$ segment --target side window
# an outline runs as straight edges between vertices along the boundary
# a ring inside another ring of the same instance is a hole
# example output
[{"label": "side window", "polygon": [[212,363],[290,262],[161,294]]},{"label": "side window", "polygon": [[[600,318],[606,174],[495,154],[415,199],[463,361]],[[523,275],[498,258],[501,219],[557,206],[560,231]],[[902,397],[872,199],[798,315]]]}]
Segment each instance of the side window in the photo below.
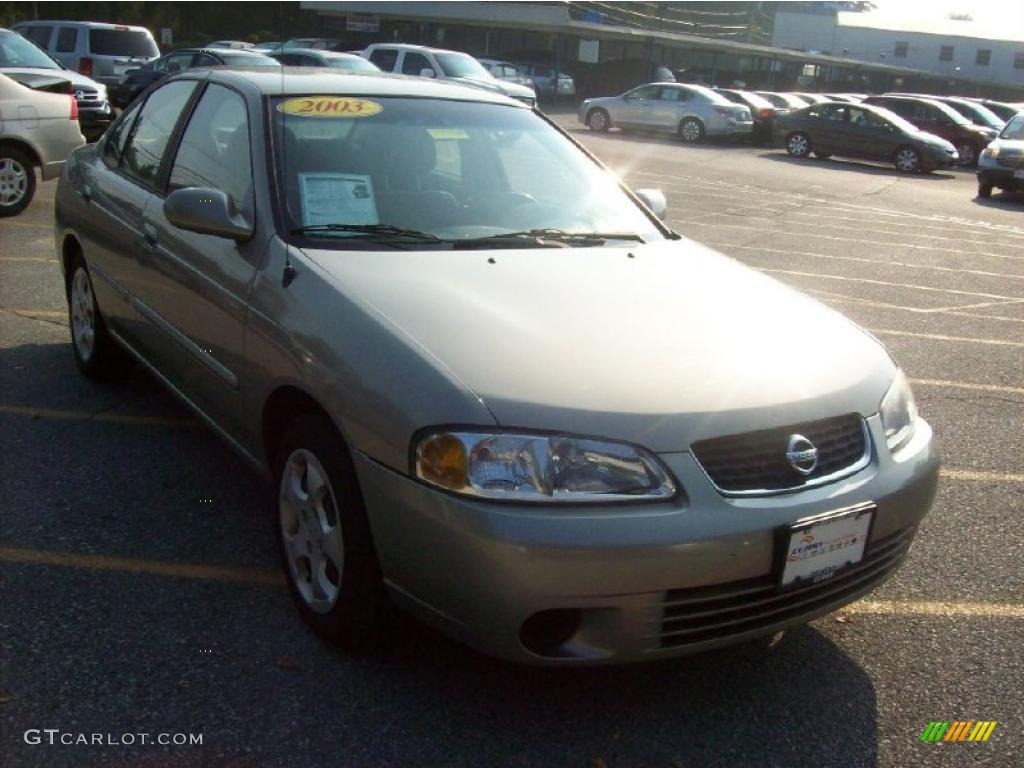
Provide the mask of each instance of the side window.
[{"label": "side window", "polygon": [[393,49],[375,49],[370,57],[370,61],[383,71],[389,72],[393,72],[398,59],[398,52]]},{"label": "side window", "polygon": [[115,168],[120,164],[124,147],[131,132],[132,126],[141,106],[137,105],[125,112],[105,136],[102,152],[103,159],[108,166]]},{"label": "side window", "polygon": [[134,127],[127,148],[123,151],[122,166],[123,170],[148,186],[155,186],[163,155],[179,117],[196,87],[196,81],[184,80],[169,83],[152,93],[144,104]]},{"label": "side window", "polygon": [[27,38],[38,46],[49,51],[49,43],[53,27],[49,26],[42,26],[34,25],[24,29],[24,34]]},{"label": "side window", "polygon": [[661,88],[660,97],[660,101],[683,102],[687,101],[690,94],[689,93],[676,88]]},{"label": "side window", "polygon": [[275,57],[285,66],[301,66],[301,59],[298,55],[285,53]]},{"label": "side window", "polygon": [[62,27],[59,32],[56,47],[56,52],[61,53],[70,53],[76,50],[78,35],[78,29],[73,27]]},{"label": "side window", "polygon": [[839,106],[827,106],[823,105],[819,107],[819,109],[825,119],[836,122],[843,122],[847,120],[847,111],[845,107]]},{"label": "side window", "polygon": [[637,88],[627,94],[626,97],[631,100],[641,100],[656,99],[660,88],[657,86],[642,86],[644,87]]},{"label": "side window", "polygon": [[217,66],[222,63],[217,58],[210,54],[202,53],[197,56],[195,66],[200,67]]},{"label": "side window", "polygon": [[226,192],[239,212],[251,215],[253,208],[253,188],[249,130],[246,106],[241,96],[225,87],[211,83],[201,98],[183,134],[169,179],[169,190],[187,187],[211,187]]},{"label": "side window", "polygon": [[414,52],[406,51],[403,61],[402,68],[402,73],[409,75],[419,75],[422,69],[435,69],[424,55]]}]

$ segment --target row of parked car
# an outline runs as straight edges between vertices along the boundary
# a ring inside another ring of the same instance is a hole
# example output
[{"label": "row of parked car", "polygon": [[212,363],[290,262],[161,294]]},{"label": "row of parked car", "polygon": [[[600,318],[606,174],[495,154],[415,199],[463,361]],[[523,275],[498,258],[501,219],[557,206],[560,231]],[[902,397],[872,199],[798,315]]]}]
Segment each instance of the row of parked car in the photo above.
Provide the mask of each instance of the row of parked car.
[{"label": "row of parked car", "polygon": [[979,196],[988,197],[994,187],[1013,189],[1024,185],[1024,172],[1016,173],[1023,153],[1003,144],[1020,140],[1024,105],[972,98],[889,92],[882,95],[785,93],[717,88],[671,82],[645,84],[618,96],[583,100],[578,110],[579,120],[592,130],[632,129],[673,131],[685,142],[695,142],[707,137],[748,137],[763,143],[782,143],[791,156],[829,158],[832,154],[894,163],[898,170],[909,173],[953,166],[979,167]]}]

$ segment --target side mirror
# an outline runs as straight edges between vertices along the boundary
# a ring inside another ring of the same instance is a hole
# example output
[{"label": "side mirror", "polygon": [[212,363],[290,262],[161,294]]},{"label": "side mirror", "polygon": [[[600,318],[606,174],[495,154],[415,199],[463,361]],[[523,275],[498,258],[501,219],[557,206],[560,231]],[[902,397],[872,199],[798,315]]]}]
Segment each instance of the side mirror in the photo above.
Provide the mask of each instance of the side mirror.
[{"label": "side mirror", "polygon": [[435,71],[431,68],[424,68],[420,70],[420,76],[427,78],[434,78],[436,75]]},{"label": "side mirror", "polygon": [[225,193],[217,189],[192,187],[176,190],[170,193],[164,202],[163,209],[166,219],[174,226],[192,232],[243,241],[250,239],[254,232],[254,227],[232,211],[233,206]]},{"label": "side mirror", "polygon": [[634,193],[659,219],[663,218],[667,211],[667,201],[662,191],[658,189],[637,189]]}]

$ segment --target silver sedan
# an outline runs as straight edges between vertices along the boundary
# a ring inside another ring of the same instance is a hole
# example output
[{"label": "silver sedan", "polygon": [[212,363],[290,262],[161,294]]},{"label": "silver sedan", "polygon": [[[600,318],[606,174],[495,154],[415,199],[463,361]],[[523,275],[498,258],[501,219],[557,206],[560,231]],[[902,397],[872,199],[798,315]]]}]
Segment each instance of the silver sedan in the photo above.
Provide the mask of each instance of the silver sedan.
[{"label": "silver sedan", "polygon": [[938,460],[931,429],[918,415],[907,381],[879,341],[815,301],[671,231],[659,219],[665,200],[651,191],[633,194],[540,114],[500,94],[422,78],[286,70],[282,73],[196,69],[162,82],[123,113],[98,144],[74,152],[56,192],[56,242],[70,306],[72,352],[85,376],[116,377],[129,359],[140,362],[271,480],[273,521],[291,593],[301,615],[319,634],[347,647],[371,644],[388,599],[485,652],[524,662],[572,665],[655,659],[766,636],[835,609],[871,591],[898,569],[936,492]]},{"label": "silver sedan", "polygon": [[749,108],[732,102],[713,90],[702,86],[672,83],[654,83],[637,87],[619,96],[587,99],[579,106],[578,115],[579,121],[594,131],[606,131],[611,128],[656,130],[676,133],[685,142],[694,143],[707,136],[714,137],[750,136],[754,124]]}]

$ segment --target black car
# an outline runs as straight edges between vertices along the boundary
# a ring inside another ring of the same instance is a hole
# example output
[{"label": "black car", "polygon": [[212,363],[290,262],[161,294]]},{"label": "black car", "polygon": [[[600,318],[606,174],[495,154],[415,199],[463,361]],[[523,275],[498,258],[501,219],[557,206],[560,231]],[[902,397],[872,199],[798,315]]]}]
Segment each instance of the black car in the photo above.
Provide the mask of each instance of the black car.
[{"label": "black car", "polygon": [[764,97],[745,90],[718,88],[713,89],[732,102],[749,107],[754,123],[751,139],[757,143],[769,143],[772,139],[776,118],[790,110],[778,107],[770,101]]},{"label": "black car", "polygon": [[215,66],[264,67],[281,68],[280,62],[262,53],[239,49],[187,48],[171,52],[137,69],[130,70],[110,92],[111,101],[117,107],[124,108],[151,85],[171,75],[193,68]]},{"label": "black car", "polygon": [[790,155],[797,158],[804,158],[813,153],[823,159],[836,155],[893,163],[899,171],[908,173],[952,166],[957,162],[957,152],[948,141],[919,129],[896,114],[884,108],[844,103],[821,103],[781,116],[777,121],[776,136],[781,139]]},{"label": "black car", "polygon": [[285,51],[269,53],[270,57],[278,61],[285,66],[314,67],[329,68],[353,71],[361,71],[380,72],[379,68],[367,59],[355,54],[337,52],[318,49],[289,49]]}]

